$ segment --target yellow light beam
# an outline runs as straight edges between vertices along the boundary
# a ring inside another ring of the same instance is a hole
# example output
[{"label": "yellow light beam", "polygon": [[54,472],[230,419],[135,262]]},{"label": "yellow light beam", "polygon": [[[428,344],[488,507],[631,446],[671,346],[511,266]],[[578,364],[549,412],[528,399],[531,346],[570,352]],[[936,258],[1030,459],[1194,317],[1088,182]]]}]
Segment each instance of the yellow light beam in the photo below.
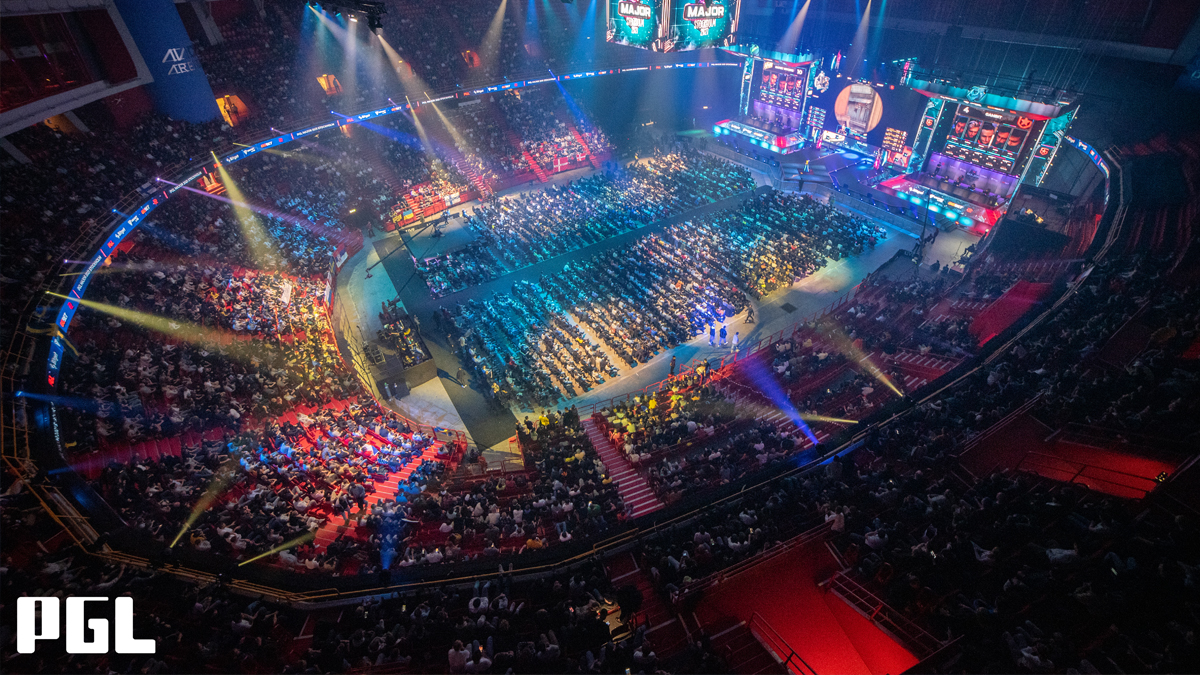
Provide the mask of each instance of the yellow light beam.
[{"label": "yellow light beam", "polygon": [[381,34],[378,39],[382,46],[389,61],[396,73],[405,92],[406,96],[418,96],[429,87],[415,72],[411,67],[404,67],[403,60]]},{"label": "yellow light beam", "polygon": [[228,487],[233,483],[237,476],[237,460],[231,458],[220,467],[202,496],[196,503],[180,531],[168,548],[173,548],[204,512],[208,510],[219,496],[225,493]]},{"label": "yellow light beam", "polygon": [[865,365],[867,373],[900,397],[905,396],[879,367],[872,362],[862,350],[855,346],[854,343],[838,324],[830,320],[823,324],[835,348],[851,360]]},{"label": "yellow light beam", "polygon": [[214,329],[179,319],[168,318],[90,300],[72,298],[58,293],[48,292],[47,294],[77,303],[84,307],[108,314],[125,321],[167,335],[195,343],[221,345],[229,342],[233,335],[229,332]]},{"label": "yellow light beam", "polygon": [[815,414],[800,413],[801,419],[811,422],[823,422],[841,424],[857,424],[858,420],[831,417]]},{"label": "yellow light beam", "polygon": [[493,68],[497,65],[500,43],[506,8],[507,0],[502,0],[497,11],[493,17],[480,47],[480,55],[485,68]]},{"label": "yellow light beam", "polygon": [[247,206],[248,202],[226,169],[218,162],[217,167],[221,180],[233,204],[234,210],[251,257],[256,266],[262,269],[275,270],[279,265],[274,252],[275,246],[273,239],[254,212]]},{"label": "yellow light beam", "polygon": [[412,120],[423,148],[428,157],[432,160],[436,160],[438,158],[419,118],[417,109],[411,105],[411,99],[409,102]]},{"label": "yellow light beam", "polygon": [[316,531],[310,531],[302,535],[279,545],[274,548],[245,561],[239,563],[239,567],[276,553],[301,545],[315,538]]},{"label": "yellow light beam", "polygon": [[450,134],[457,147],[464,148],[468,147],[464,139],[455,127],[439,108],[436,103],[431,103],[434,110],[443,124]]}]

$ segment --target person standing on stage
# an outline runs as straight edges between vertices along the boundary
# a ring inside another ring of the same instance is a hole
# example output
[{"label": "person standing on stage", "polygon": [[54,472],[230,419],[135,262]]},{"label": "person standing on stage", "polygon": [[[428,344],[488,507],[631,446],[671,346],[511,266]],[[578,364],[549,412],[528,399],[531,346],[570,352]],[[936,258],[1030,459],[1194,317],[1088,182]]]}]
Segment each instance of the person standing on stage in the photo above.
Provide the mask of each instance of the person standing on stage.
[{"label": "person standing on stage", "polygon": [[672,378],[675,374],[676,370],[676,356],[672,355],[670,366],[669,374]]},{"label": "person standing on stage", "polygon": [[715,346],[716,330],[715,325],[710,322],[709,325],[709,343],[710,347]]},{"label": "person standing on stage", "polygon": [[731,353],[736,353],[738,349],[739,339],[739,332],[735,331],[732,339],[731,346]]},{"label": "person standing on stage", "polygon": [[722,322],[719,333],[720,339],[720,346],[725,347],[727,344],[727,329],[723,323]]},{"label": "person standing on stage", "polygon": [[467,373],[464,368],[460,366],[457,372],[456,378],[461,387],[465,389],[467,385],[469,378]]}]

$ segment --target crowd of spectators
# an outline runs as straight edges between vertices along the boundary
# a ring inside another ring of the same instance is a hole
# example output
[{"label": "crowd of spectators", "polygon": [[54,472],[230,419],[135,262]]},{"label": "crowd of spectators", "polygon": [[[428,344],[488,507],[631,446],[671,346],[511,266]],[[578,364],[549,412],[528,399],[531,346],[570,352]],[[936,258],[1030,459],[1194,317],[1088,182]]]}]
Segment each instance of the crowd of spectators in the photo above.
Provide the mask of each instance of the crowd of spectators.
[{"label": "crowd of spectators", "polygon": [[780,192],[771,192],[743,205],[741,209],[675,226],[667,230],[663,237],[680,247],[696,251],[697,258],[705,264],[722,269],[735,278],[746,291],[756,297],[762,297],[781,287],[788,287],[797,279],[807,277],[825,265],[827,261],[861,253],[887,235],[883,227],[860,218],[856,218],[807,196],[795,196]]},{"label": "crowd of spectators", "polygon": [[[827,256],[853,255],[872,245],[882,233],[876,226],[844,216],[811,199],[769,193],[736,207],[667,227],[662,233],[643,236],[627,247],[607,251],[567,263],[559,273],[544,275],[536,282],[520,282],[520,289],[484,300],[469,300],[438,319],[447,320],[451,343],[456,345],[460,360],[482,380],[482,390],[504,405],[516,404],[524,408],[553,405],[560,397],[569,399],[624,367],[632,367],[699,335],[726,330],[724,324],[748,306],[747,294],[787,285],[824,265]],[[673,166],[674,158],[660,165],[651,163],[651,169]]]},{"label": "crowd of spectators", "polygon": [[[267,153],[228,170],[258,213],[250,215],[203,195],[178,195],[144,225],[89,288],[88,297],[120,311],[78,313],[62,378],[63,439],[74,457],[190,431],[220,432],[171,452],[102,466],[90,483],[135,532],[153,541],[243,561],[290,541],[268,561],[299,573],[371,575],[391,568],[485,559],[503,563],[522,553],[604,536],[627,517],[616,487],[573,410],[522,420],[515,431],[532,469],[449,488],[453,450],[367,398],[335,349],[320,304],[342,217],[354,203],[386,203],[385,179],[359,158],[355,141],[335,133],[305,145],[302,161]],[[955,469],[953,451],[1037,394],[1054,420],[1185,438],[1194,432],[1197,377],[1178,360],[1195,342],[1200,314],[1193,289],[1168,282],[1160,260],[1103,261],[1050,318],[987,366],[869,436],[858,453],[722,503],[685,526],[641,538],[636,556],[668,599],[686,598],[690,581],[757,553],[824,519],[854,576],[937,636],[964,637],[961,667],[971,670],[1178,671],[1195,662],[1197,534],[1193,521],[1065,485],[1004,473],[973,480]],[[333,671],[383,663],[455,671],[652,672],[657,664],[644,629],[614,646],[606,619],[618,609],[603,567],[591,564],[546,582],[513,582],[504,575],[489,584],[365,602],[297,654],[283,647],[305,621],[299,613],[158,573],[100,562],[81,552],[42,554],[41,508],[6,475],[1,517],[7,544],[0,579],[7,608],[15,595],[135,595],[140,603],[135,631],[160,642],[156,656],[68,656],[47,645],[34,655],[12,656],[12,630],[2,631],[7,671],[179,672],[188,670]],[[551,407],[664,350],[720,325],[757,298],[879,241],[881,230],[805,198],[768,193],[730,210],[695,218],[484,301],[472,301],[435,319],[496,401]],[[38,125],[12,139],[36,163],[2,166],[4,243],[5,345],[24,307],[60,263],[64,242],[101,230],[115,197],[134,189],[156,192],[155,175],[223,143],[232,131],[219,122],[195,125],[148,114],[120,134],[66,133]],[[511,255],[486,263],[515,269],[604,239],[749,186],[746,174],[704,158],[671,153],[630,169],[480,209],[473,224]],[[666,502],[683,499],[770,469],[806,446],[797,432],[753,419],[714,384],[694,384],[606,411],[605,429]],[[290,27],[246,17],[226,26],[230,45],[199,51],[216,86],[247,81],[253,62],[271,62],[253,104],[269,124],[328,108],[313,83],[290,72],[298,54]],[[888,285],[840,314],[838,332],[866,349],[911,345],[960,354],[970,348],[965,319],[914,330],[946,283],[939,278]],[[878,400],[861,370],[806,388],[847,365],[827,328],[815,326],[769,351],[770,372],[799,410],[841,417],[865,416]],[[494,9],[460,1],[427,12],[399,11],[401,27],[426,38],[422,53],[409,37],[394,40],[412,70],[439,88],[463,81],[475,62],[459,48],[480,43]],[[519,172],[526,152],[545,164],[582,150],[574,134],[537,103],[502,96],[498,111],[518,134],[520,151],[492,119],[465,130],[484,169]],[[403,187],[437,194],[466,184],[448,164],[398,142],[385,155]],[[541,49],[522,48],[518,23],[503,20],[498,56],[481,54],[480,77],[497,77],[529,65],[548,44],[571,47],[543,25]],[[1133,322],[1151,337],[1118,368],[1098,367],[1108,339]],[[1011,274],[973,278],[968,297],[995,298],[1014,282]],[[606,145],[599,130],[579,129],[590,147]],[[366,83],[353,93],[355,104],[375,95]],[[463,32],[429,31],[452,19]]]},{"label": "crowd of spectators", "polygon": [[449,294],[520,269],[601,242],[616,235],[643,227],[688,209],[738,194],[754,186],[748,170],[695,152],[682,152],[653,157],[620,171],[593,175],[564,184],[496,199],[475,207],[467,224],[478,237],[471,246],[419,262],[418,268],[434,295]]}]

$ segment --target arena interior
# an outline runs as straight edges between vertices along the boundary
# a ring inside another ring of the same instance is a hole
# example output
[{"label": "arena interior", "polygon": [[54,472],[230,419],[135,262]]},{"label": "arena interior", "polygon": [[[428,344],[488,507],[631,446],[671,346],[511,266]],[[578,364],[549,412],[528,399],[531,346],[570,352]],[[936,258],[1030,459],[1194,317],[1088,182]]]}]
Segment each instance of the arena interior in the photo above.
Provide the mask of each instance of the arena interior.
[{"label": "arena interior", "polygon": [[3,292],[0,518],[0,670],[11,673],[871,673],[1200,673],[1200,250],[1200,0],[1014,1],[898,0],[0,0],[0,280]]}]

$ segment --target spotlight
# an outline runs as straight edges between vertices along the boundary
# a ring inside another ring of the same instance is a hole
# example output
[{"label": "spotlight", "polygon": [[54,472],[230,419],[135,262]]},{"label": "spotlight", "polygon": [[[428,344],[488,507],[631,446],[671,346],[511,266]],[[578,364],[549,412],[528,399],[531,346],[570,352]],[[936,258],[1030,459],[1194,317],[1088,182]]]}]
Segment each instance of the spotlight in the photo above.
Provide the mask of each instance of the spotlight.
[{"label": "spotlight", "polygon": [[350,21],[353,22],[358,22],[358,20],[356,16],[351,16]]}]

